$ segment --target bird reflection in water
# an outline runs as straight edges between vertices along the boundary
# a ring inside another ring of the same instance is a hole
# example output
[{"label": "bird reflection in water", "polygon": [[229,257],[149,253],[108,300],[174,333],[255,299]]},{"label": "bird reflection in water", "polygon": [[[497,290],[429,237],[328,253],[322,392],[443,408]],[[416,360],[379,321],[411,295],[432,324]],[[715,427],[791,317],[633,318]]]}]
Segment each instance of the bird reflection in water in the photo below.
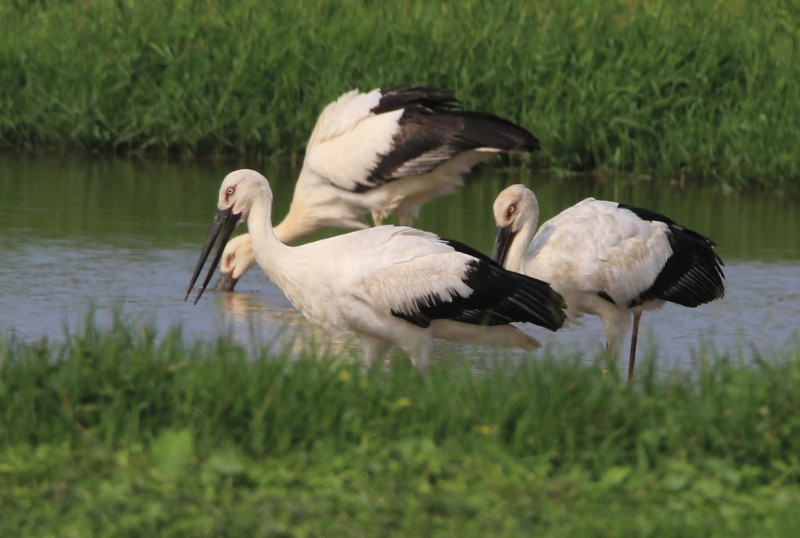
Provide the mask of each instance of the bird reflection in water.
[{"label": "bird reflection in water", "polygon": [[[225,316],[233,320],[238,327],[245,327],[252,340],[263,342],[266,337],[268,347],[279,353],[287,353],[294,359],[306,356],[321,358],[341,357],[347,359],[361,360],[357,339],[347,333],[331,334],[307,322],[300,312],[293,308],[281,293],[265,294],[254,292],[219,293],[219,305]],[[264,333],[264,327],[273,328],[270,332]]]}]

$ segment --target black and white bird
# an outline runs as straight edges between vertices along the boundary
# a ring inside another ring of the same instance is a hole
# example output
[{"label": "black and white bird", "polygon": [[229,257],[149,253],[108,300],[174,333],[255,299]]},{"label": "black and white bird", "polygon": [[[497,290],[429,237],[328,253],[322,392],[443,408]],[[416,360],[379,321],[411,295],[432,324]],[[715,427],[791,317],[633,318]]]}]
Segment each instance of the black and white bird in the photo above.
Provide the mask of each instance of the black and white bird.
[{"label": "black and white bird", "polygon": [[365,362],[370,363],[395,343],[407,353],[418,368],[426,367],[433,337],[456,342],[526,348],[539,347],[538,341],[509,324],[515,322],[530,322],[555,331],[566,319],[562,297],[546,283],[508,270],[471,248],[410,227],[384,226],[365,229],[293,247],[282,244],[271,225],[272,191],[265,177],[252,169],[231,172],[224,180],[219,193],[218,210],[186,293],[188,297],[218,236],[222,238],[204,282],[197,293],[196,303],[213,274],[225,245],[236,225],[246,217],[255,258],[270,279],[308,320],[332,332],[352,330],[363,345]]},{"label": "black and white bird", "polygon": [[[365,217],[370,213],[375,225],[380,225],[390,215],[396,215],[401,225],[410,226],[424,203],[434,198],[454,193],[463,183],[464,175],[476,165],[506,152],[531,152],[541,147],[537,138],[527,130],[506,119],[487,113],[460,109],[452,91],[439,88],[405,85],[363,93],[353,89],[325,107],[319,117],[308,142],[304,161],[287,216],[274,229],[280,241],[288,244],[324,228],[362,229],[367,227]],[[241,252],[230,251],[225,255],[233,254],[240,277],[255,262],[243,246]],[[232,290],[237,281],[224,271],[215,287],[224,290]]]},{"label": "black and white bird", "polygon": [[498,229],[492,257],[505,267],[546,281],[565,298],[569,320],[575,320],[584,313],[599,316],[604,326],[608,352],[633,323],[628,372],[629,378],[633,375],[639,322],[643,311],[660,307],[667,301],[692,308],[724,296],[722,261],[715,251],[711,240],[655,212],[618,203],[588,198],[564,210],[537,229],[539,207],[534,192],[522,185],[512,185],[499,194],[492,208]]}]

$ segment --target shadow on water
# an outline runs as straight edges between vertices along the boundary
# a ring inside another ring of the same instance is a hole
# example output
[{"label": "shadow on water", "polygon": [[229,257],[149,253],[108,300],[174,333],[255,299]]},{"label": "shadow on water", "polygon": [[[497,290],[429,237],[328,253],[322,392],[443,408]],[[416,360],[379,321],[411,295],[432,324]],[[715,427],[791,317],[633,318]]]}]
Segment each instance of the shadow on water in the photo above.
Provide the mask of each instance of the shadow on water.
[{"label": "shadow on water", "polygon": [[[195,306],[183,301],[184,292],[212,217],[220,180],[232,169],[245,166],[261,170],[271,181],[276,197],[276,215],[287,212],[297,171],[283,163],[176,163],[0,154],[0,245],[4,255],[0,260],[0,332],[32,341],[44,337],[56,341],[64,338],[64,329],[77,330],[92,306],[101,325],[110,321],[113,309],[121,306],[124,316],[155,323],[161,330],[180,323],[189,339],[209,339],[228,331],[241,341],[293,346],[325,337],[309,327],[260,271],[253,270],[241,280],[236,295],[209,293]],[[688,368],[703,345],[744,358],[778,349],[796,336],[800,314],[800,225],[796,200],[770,194],[724,193],[719,186],[677,187],[665,181],[600,180],[594,177],[533,175],[520,169],[488,166],[474,173],[460,193],[425,205],[416,226],[467,243],[489,254],[495,232],[491,209],[496,194],[510,183],[525,183],[537,191],[543,220],[587,196],[616,200],[658,211],[714,239],[726,264],[726,299],[692,310],[671,305],[643,316],[643,349],[651,348],[666,363]],[[589,317],[579,326],[554,334],[535,328],[525,329],[555,350],[595,355],[604,347],[602,326],[597,318]],[[353,342],[346,338],[334,344],[352,351]],[[339,233],[333,230],[317,234],[317,238]]]}]

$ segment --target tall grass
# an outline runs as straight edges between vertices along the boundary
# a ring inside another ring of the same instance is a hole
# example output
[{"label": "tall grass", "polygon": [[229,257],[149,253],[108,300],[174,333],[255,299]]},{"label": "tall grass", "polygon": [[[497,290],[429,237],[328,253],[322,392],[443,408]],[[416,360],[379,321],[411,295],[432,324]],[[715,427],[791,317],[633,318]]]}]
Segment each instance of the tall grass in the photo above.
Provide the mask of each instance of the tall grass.
[{"label": "tall grass", "polygon": [[530,128],[544,143],[534,166],[587,170],[634,171],[674,178],[713,178],[729,184],[757,184],[784,189],[800,176],[796,157],[800,99],[791,81],[800,79],[797,38],[800,2],[691,2],[561,1],[447,4],[417,1],[380,4],[358,1],[273,2],[206,0],[200,2],[96,1],[6,2],[0,8],[0,142],[15,147],[53,146],[91,150],[194,154],[299,154],[323,105],[356,85],[364,90],[410,80],[456,88],[465,105],[507,116]]},{"label": "tall grass", "polygon": [[499,359],[488,365],[465,358],[443,357],[421,376],[403,359],[369,370],[345,358],[271,356],[265,351],[247,351],[226,337],[204,346],[187,344],[177,328],[159,336],[150,328],[117,319],[109,329],[99,330],[88,316],[85,329],[62,344],[24,343],[9,337],[0,341],[0,497],[5,532],[17,535],[256,535],[261,536],[328,535],[370,536],[491,535],[717,536],[786,535],[800,523],[800,421],[796,388],[800,379],[800,345],[755,364],[735,364],[723,356],[702,360],[694,373],[658,372],[656,363],[647,361],[631,387],[613,369],[603,376],[600,365],[572,357],[534,357],[521,362]]},{"label": "tall grass", "polygon": [[206,449],[225,439],[253,455],[311,449],[318,444],[343,446],[422,436],[436,443],[473,444],[477,430],[515,456],[540,458],[554,465],[581,465],[598,472],[613,465],[657,466],[665,454],[689,459],[713,457],[768,467],[775,462],[795,463],[800,450],[800,397],[795,389],[800,381],[800,356],[797,349],[787,350],[787,355],[751,364],[734,364],[723,356],[698,364],[699,372],[658,372],[654,363],[640,370],[632,388],[613,370],[601,377],[601,364],[588,364],[577,357],[538,357],[520,362],[501,360],[476,376],[468,359],[445,358],[430,371],[421,376],[400,357],[387,369],[378,367],[365,371],[357,361],[304,358],[295,361],[261,351],[255,356],[223,336],[212,345],[187,345],[177,329],[158,339],[154,330],[117,319],[110,330],[98,330],[89,318],[84,332],[57,346],[4,341],[0,350],[2,443],[63,442],[89,431],[112,447],[123,441],[149,441],[165,428],[189,427]]}]

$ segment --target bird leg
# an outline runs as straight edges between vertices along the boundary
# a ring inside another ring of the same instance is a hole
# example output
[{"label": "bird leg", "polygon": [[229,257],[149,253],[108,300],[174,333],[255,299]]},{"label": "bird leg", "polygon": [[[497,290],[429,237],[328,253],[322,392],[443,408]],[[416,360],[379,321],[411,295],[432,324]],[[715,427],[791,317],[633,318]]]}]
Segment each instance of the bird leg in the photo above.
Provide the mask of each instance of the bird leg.
[{"label": "bird leg", "polygon": [[643,310],[640,308],[634,308],[633,317],[633,324],[631,340],[628,373],[628,381],[630,382],[633,374],[634,368],[639,325]]},{"label": "bird leg", "polygon": [[402,226],[412,226],[413,218],[413,213],[407,212],[403,212],[401,213],[396,213],[398,217],[399,224]]},{"label": "bird leg", "polygon": [[359,333],[358,336],[363,348],[363,364],[369,369],[378,358],[385,355],[391,344],[390,342],[378,336],[365,333]]},{"label": "bird leg", "polygon": [[400,339],[398,343],[401,348],[409,357],[412,363],[419,372],[423,372],[429,364],[430,352],[433,343],[432,338],[433,331],[431,329],[421,331],[415,330],[409,334],[407,334]]},{"label": "bird leg", "polygon": [[601,373],[604,378],[607,375],[609,370],[609,366],[612,356],[613,346],[611,341],[607,339],[606,344],[606,353],[605,366],[602,368]]}]

